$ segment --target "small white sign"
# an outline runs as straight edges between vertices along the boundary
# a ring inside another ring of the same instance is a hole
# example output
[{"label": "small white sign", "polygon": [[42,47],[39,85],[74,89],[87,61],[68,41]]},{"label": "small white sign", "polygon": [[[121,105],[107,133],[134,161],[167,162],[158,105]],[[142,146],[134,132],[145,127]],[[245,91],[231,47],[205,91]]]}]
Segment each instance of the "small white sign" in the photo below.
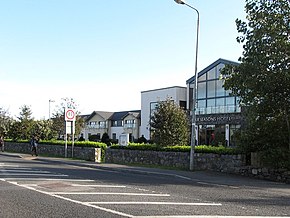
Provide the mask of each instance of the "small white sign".
[{"label": "small white sign", "polygon": [[72,121],[66,121],[66,134],[75,134],[75,123]]}]

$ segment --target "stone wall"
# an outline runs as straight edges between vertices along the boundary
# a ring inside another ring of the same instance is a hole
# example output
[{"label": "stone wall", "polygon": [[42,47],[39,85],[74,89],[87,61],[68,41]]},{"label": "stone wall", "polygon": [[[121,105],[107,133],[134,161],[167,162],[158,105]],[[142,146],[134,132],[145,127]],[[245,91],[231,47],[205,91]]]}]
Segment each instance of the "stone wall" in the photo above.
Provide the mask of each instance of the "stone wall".
[{"label": "stone wall", "polygon": [[[88,147],[78,147],[74,146],[74,152],[73,157],[79,159],[97,162],[101,162],[101,150],[100,148]],[[42,154],[55,157],[64,157],[65,155],[65,146],[63,145],[55,145],[39,144],[38,147],[38,154]],[[7,151],[19,153],[30,154],[31,152],[31,145],[28,143],[5,142],[5,151]],[[72,157],[72,151],[71,146],[67,146],[67,156],[68,158]]]},{"label": "stone wall", "polygon": [[[173,167],[185,169],[189,169],[189,163],[190,161],[189,152],[172,152],[142,151],[136,150],[114,149],[107,149],[105,157],[105,161],[109,163],[137,164],[152,165],[158,165],[168,167]],[[237,173],[241,167],[246,165],[245,157],[242,155],[228,155],[210,154],[206,154],[194,153],[194,162],[195,170],[208,170],[224,172]]]},{"label": "stone wall", "polygon": [[[252,166],[246,166],[246,157],[243,155],[226,155],[212,154],[194,153],[194,170],[205,170],[214,171],[237,174],[249,177],[287,183],[290,183],[290,171],[283,169],[270,169],[265,167],[259,166],[254,162]],[[107,148],[105,156],[105,162],[109,163],[128,164],[159,165],[157,166],[173,167],[183,169],[189,169],[189,152],[171,152],[149,151],[128,150],[122,149],[111,149]],[[83,147],[74,147],[74,157],[80,159],[97,162],[101,162],[101,148]],[[65,145],[48,145],[40,144],[38,147],[38,151],[40,155],[42,154],[55,157],[64,157],[65,149]],[[31,146],[27,143],[19,143],[5,142],[5,150],[7,151],[19,153],[24,153],[31,154]],[[67,157],[71,157],[71,146],[68,146]]]},{"label": "stone wall", "polygon": [[[255,166],[247,166],[246,161],[245,155],[222,155],[216,154],[194,153],[194,170],[202,170],[222,172],[236,174],[255,178],[268,180],[287,183],[290,183],[290,171],[283,169],[271,169],[254,165]],[[168,152],[146,151],[131,150],[119,149],[107,149],[105,157],[105,161],[108,163],[131,164],[158,165],[168,167],[173,167],[185,169],[189,169],[189,152]]]}]

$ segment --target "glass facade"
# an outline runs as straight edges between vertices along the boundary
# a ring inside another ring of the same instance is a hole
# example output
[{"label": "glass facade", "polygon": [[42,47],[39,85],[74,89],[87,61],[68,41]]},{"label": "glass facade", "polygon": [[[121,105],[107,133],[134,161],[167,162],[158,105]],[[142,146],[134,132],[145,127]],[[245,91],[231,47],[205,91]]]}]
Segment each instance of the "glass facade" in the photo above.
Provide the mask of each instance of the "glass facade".
[{"label": "glass facade", "polygon": [[[221,145],[232,146],[236,146],[239,135],[240,123],[240,115],[241,109],[239,105],[239,98],[235,96],[231,96],[229,91],[227,91],[223,88],[224,82],[221,78],[220,70],[225,67],[226,61],[221,61],[214,65],[214,64],[202,71],[198,78],[197,85],[197,104],[196,111],[198,131],[197,132],[197,142],[201,145],[211,145],[216,146]],[[194,80],[189,84],[191,89],[194,85]]]},{"label": "glass facade", "polygon": [[229,91],[224,90],[223,85],[224,81],[220,79],[220,71],[224,66],[224,64],[220,64],[215,67],[209,70],[202,75],[198,77],[197,98],[197,107],[196,114],[207,114],[230,113],[237,113],[241,111],[239,106],[237,97],[231,97]]}]

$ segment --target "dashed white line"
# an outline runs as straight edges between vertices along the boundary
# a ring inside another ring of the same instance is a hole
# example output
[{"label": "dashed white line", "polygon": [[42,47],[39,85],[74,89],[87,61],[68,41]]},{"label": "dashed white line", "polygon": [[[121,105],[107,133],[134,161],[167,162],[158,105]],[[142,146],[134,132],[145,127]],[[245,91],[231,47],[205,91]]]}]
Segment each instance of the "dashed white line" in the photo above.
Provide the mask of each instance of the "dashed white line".
[{"label": "dashed white line", "polygon": [[222,204],[218,203],[196,203],[178,202],[87,202],[85,203],[92,204],[110,205],[174,205],[191,206],[222,206]]},{"label": "dashed white line", "polygon": [[284,218],[286,217],[270,216],[227,216],[211,215],[194,215],[182,216],[178,216],[172,215],[174,216],[134,216],[134,218]]},{"label": "dashed white line", "polygon": [[78,187],[95,187],[110,188],[126,188],[126,186],[120,185],[93,185],[79,184],[71,184],[71,186]]},{"label": "dashed white line", "polygon": [[18,168],[17,170],[13,169],[6,169],[2,171],[5,172],[15,172],[30,173],[34,173],[32,172],[36,173],[34,172],[41,173],[52,173],[48,171],[31,170],[25,170],[27,169],[23,170],[22,170]]},{"label": "dashed white line", "polygon": [[53,174],[45,174],[37,173],[33,174],[29,173],[31,174],[23,173],[0,173],[0,176],[41,176],[56,177],[66,177],[69,175],[65,175],[61,174],[59,175]]},{"label": "dashed white line", "polygon": [[168,194],[159,194],[141,193],[123,193],[105,192],[49,192],[50,194],[59,195],[118,195],[135,196],[146,196],[163,197],[170,197],[170,195]]},{"label": "dashed white line", "polygon": [[[75,182],[94,182],[94,180],[84,179],[86,180],[82,179],[64,179],[60,178],[56,179],[44,178],[24,178],[20,177],[16,178],[10,177],[11,178],[5,178],[5,181],[19,181],[17,180],[22,181],[66,181],[70,182],[68,181]],[[9,175],[11,176],[11,174]]]}]

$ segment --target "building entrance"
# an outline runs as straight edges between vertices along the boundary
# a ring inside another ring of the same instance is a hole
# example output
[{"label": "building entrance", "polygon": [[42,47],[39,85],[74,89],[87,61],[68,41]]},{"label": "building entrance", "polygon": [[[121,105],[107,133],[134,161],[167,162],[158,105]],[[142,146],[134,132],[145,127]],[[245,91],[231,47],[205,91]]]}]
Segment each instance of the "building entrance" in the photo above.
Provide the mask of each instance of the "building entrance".
[{"label": "building entrance", "polygon": [[225,125],[199,125],[198,138],[198,144],[203,145],[210,145],[215,146],[222,145],[226,145],[225,137],[226,135],[225,129]]}]

